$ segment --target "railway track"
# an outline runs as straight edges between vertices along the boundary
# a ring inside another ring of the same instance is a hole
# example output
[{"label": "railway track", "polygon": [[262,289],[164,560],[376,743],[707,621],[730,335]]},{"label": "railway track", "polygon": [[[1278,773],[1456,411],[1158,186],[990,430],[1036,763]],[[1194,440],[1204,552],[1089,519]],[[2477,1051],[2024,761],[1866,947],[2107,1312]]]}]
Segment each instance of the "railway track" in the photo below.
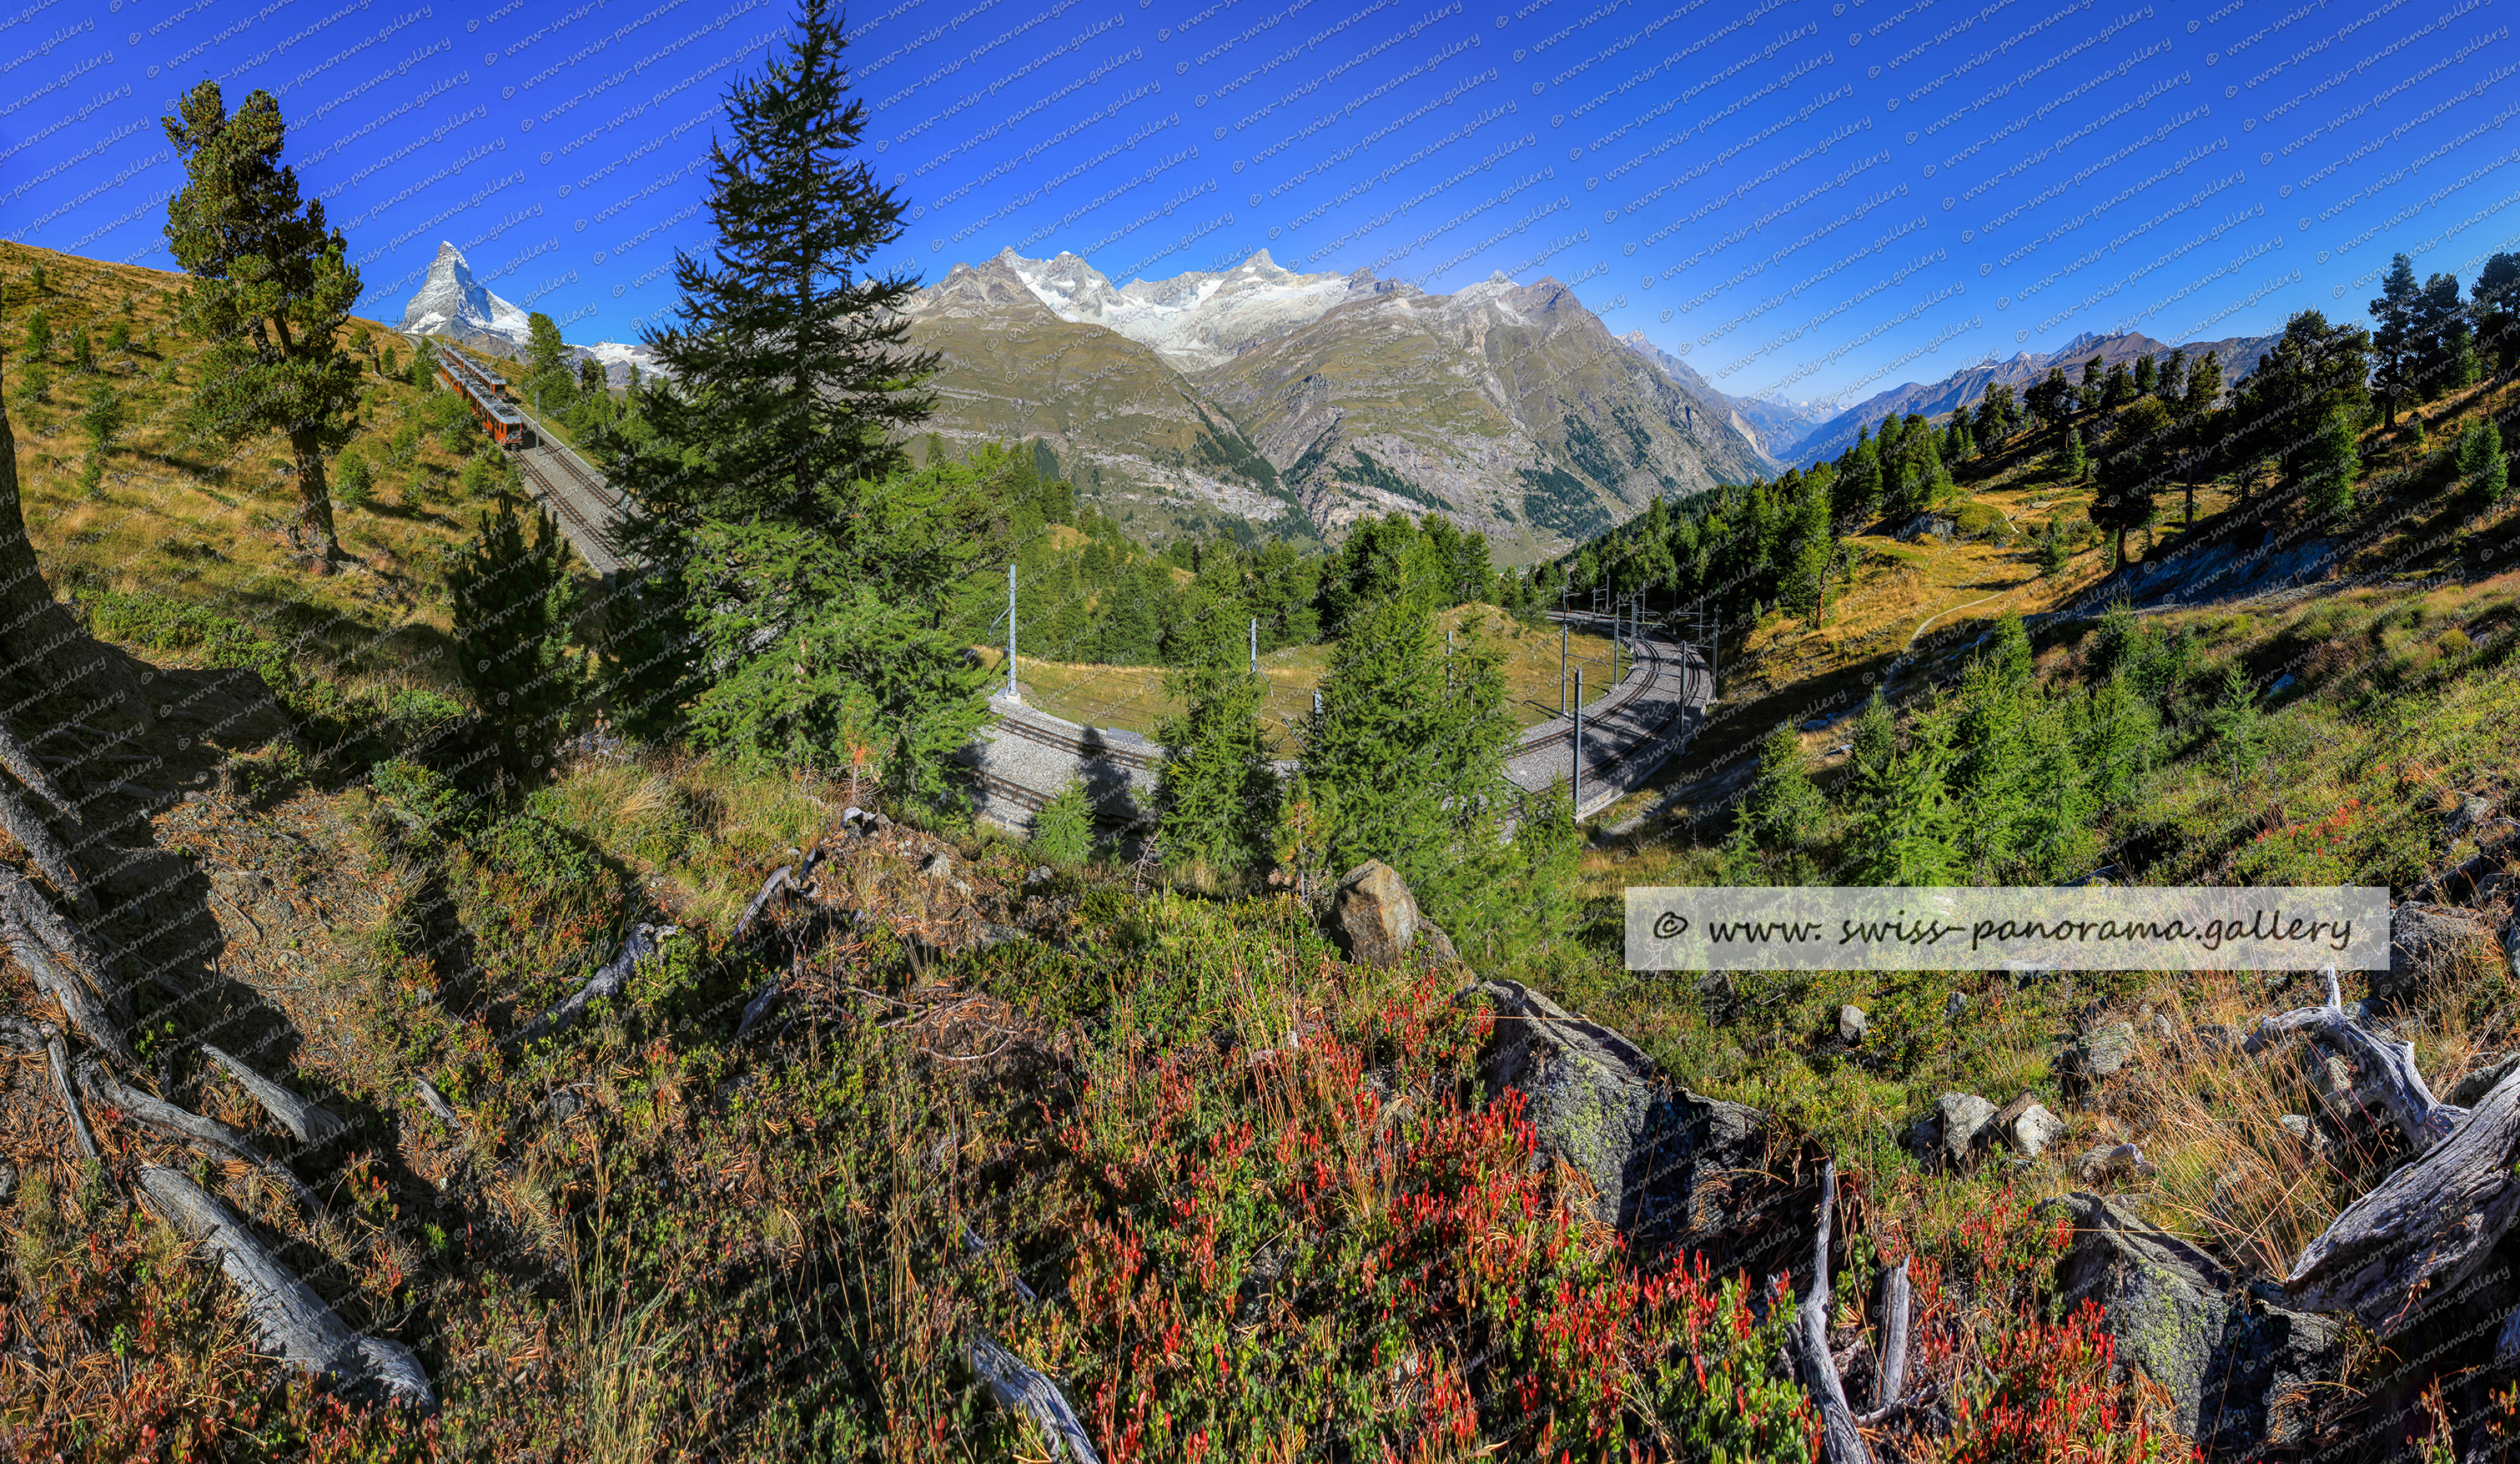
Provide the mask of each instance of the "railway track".
[{"label": "railway track", "polygon": [[[540,499],[552,505],[583,555],[599,572],[609,572],[622,567],[608,528],[617,514],[617,500],[613,500],[561,450],[540,447],[518,453],[519,467]],[[551,464],[557,464],[561,473],[546,471]]]},{"label": "railway track", "polygon": [[[1675,737],[1688,729],[1689,713],[1703,700],[1691,694],[1702,674],[1676,643],[1640,635],[1627,642],[1642,663],[1642,672],[1632,670],[1612,695],[1586,708],[1585,789],[1614,801],[1626,792],[1631,775],[1669,756]],[[992,726],[997,736],[1133,774],[1155,772],[1163,755],[1160,746],[1121,742],[1104,734],[1023,709],[1003,713]],[[992,798],[1028,813],[1037,812],[1053,795],[1007,772],[1037,778],[1054,775],[1018,765],[993,772],[974,755],[968,764],[968,775]],[[1571,747],[1572,726],[1561,721],[1557,726],[1528,732],[1508,755],[1508,769],[1521,765],[1519,783],[1555,774],[1547,754]],[[1669,709],[1657,715],[1639,714],[1639,701],[1669,702]],[[1129,821],[1106,810],[1098,811],[1098,822],[1115,828]]]},{"label": "railway track", "polygon": [[1090,744],[1081,737],[1068,734],[1016,713],[1004,717],[996,724],[1001,731],[1083,759],[1089,756],[1106,759],[1115,763],[1150,771],[1157,767],[1161,757],[1151,747],[1143,751],[1128,745],[1107,740]]}]

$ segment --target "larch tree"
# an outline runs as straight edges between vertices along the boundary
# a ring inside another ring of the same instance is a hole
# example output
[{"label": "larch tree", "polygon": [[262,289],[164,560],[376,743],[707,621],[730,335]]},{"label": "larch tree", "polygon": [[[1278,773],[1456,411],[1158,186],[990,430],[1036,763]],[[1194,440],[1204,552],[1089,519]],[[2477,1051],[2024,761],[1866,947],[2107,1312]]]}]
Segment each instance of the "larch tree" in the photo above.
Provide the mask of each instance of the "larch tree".
[{"label": "larch tree", "polygon": [[1278,785],[1260,713],[1267,687],[1250,668],[1243,623],[1222,602],[1201,594],[1191,616],[1184,663],[1167,673],[1167,691],[1185,709],[1157,727],[1157,738],[1166,749],[1159,779],[1160,844],[1168,864],[1202,864],[1215,873],[1231,875],[1249,869],[1264,858],[1277,818]]},{"label": "larch tree", "polygon": [[274,97],[256,88],[231,116],[216,82],[203,81],[182,97],[179,116],[160,119],[190,181],[169,202],[165,238],[191,281],[178,298],[178,320],[186,333],[205,342],[188,424],[198,435],[234,445],[271,433],[285,435],[290,444],[300,508],[288,532],[292,549],[315,573],[329,573],[340,560],[325,463],[345,445],[354,430],[360,369],[340,333],[362,285],[338,229],[327,229],[322,200],[301,200],[293,169],[280,162],[287,129]]}]

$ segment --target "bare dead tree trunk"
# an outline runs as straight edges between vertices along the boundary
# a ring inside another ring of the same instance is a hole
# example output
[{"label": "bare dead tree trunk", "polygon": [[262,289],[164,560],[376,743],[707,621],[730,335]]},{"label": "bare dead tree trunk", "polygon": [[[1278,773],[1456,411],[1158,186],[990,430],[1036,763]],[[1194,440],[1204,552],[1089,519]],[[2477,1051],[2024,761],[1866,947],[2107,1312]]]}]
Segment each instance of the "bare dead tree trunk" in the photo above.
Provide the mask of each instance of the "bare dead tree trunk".
[{"label": "bare dead tree trunk", "polygon": [[1830,1291],[1827,1276],[1827,1258],[1836,1191],[1836,1178],[1833,1158],[1823,1162],[1822,1193],[1816,1231],[1812,1281],[1799,1307],[1797,1320],[1806,1385],[1822,1416],[1824,1456],[1832,1464],[1871,1464],[1871,1456],[1848,1405],[1827,1339]]}]

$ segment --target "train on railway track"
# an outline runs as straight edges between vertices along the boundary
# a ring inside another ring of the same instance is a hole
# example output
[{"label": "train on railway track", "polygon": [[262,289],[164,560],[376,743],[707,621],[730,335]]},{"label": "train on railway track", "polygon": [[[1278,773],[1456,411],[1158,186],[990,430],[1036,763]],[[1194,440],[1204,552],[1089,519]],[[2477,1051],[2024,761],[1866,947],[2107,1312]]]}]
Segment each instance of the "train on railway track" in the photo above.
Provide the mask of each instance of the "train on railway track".
[{"label": "train on railway track", "polygon": [[537,435],[530,421],[516,407],[514,390],[504,378],[475,363],[451,344],[440,344],[431,353],[437,377],[462,395],[494,440],[507,450],[520,450],[537,445]]}]

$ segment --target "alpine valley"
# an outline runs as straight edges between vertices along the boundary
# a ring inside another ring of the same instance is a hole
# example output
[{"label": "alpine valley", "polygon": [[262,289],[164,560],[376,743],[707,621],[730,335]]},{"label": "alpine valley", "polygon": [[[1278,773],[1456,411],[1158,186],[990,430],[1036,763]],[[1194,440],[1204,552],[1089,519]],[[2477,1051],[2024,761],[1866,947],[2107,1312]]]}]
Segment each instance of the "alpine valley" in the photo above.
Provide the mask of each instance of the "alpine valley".
[{"label": "alpine valley", "polygon": [[1488,536],[1501,562],[1530,561],[1631,517],[1658,495],[1679,496],[1778,472],[1727,398],[1690,389],[1633,342],[1620,341],[1553,278],[1519,287],[1500,274],[1447,296],[1371,274],[1292,273],[1261,252],[1223,273],[1197,271],[1118,287],[1071,252],[1034,261],[1008,250],[978,266],[961,262],[905,305],[914,344],[943,353],[930,431],[940,446],[959,453],[988,440],[1030,440],[1049,466],[1108,512],[1212,531],[1333,538],[1360,517],[1440,510]]}]

